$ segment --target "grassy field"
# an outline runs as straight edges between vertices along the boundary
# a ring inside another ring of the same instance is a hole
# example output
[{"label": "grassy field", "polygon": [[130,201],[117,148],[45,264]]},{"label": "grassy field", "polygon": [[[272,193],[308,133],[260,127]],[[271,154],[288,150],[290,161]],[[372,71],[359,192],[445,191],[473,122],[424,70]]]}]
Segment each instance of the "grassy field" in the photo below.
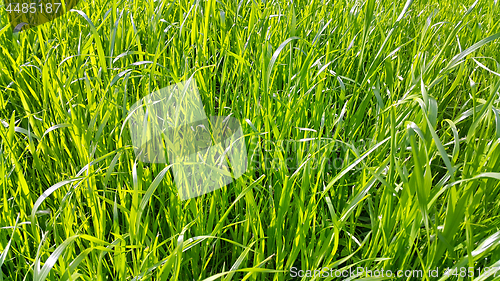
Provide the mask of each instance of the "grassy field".
[{"label": "grassy field", "polygon": [[[168,0],[86,0],[62,17],[28,31],[12,34],[4,7],[0,10],[0,120],[0,280],[354,280],[368,275],[293,277],[298,270],[332,269],[341,270],[425,270],[424,277],[374,278],[370,280],[488,280],[500,279],[500,271],[484,269],[500,267],[500,7],[499,1],[349,1],[315,0],[310,1],[210,0],[204,1]],[[249,157],[247,172],[230,185],[196,198],[181,201],[167,165],[137,162],[126,121],[130,106],[155,90],[190,78],[196,79],[207,116],[230,115],[242,123]],[[440,278],[426,276],[437,267]]]}]

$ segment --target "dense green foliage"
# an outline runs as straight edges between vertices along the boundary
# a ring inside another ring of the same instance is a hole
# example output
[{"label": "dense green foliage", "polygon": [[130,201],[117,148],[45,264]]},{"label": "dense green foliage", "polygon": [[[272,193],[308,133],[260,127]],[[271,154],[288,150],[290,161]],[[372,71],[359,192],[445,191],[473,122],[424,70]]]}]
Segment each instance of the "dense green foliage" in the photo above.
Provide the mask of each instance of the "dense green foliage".
[{"label": "dense green foliage", "polygon": [[[500,266],[500,62],[500,3],[496,1],[353,1],[313,0],[277,1],[98,0],[81,2],[72,11],[50,23],[13,35],[2,6],[0,32],[0,139],[0,280],[128,280],[132,279],[201,280],[212,277],[227,280],[289,280],[291,267],[302,269],[362,267],[372,269],[444,269],[448,267],[474,267],[476,281],[493,277],[494,270],[477,279],[481,267]],[[136,161],[125,119],[131,104],[153,91],[193,76],[198,84],[207,115],[230,115],[241,121],[249,153],[249,170],[233,183],[214,192],[181,202],[169,171],[164,164],[150,164]]]}]

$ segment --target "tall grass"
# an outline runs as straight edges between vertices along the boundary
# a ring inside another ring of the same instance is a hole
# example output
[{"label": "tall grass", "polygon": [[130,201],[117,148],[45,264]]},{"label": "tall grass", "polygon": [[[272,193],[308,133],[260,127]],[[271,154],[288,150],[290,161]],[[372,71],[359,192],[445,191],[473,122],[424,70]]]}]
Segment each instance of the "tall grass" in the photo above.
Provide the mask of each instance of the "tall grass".
[{"label": "tall grass", "polygon": [[[2,6],[0,32],[0,117],[4,126],[0,126],[0,280],[291,280],[290,269],[357,268],[394,270],[474,267],[474,276],[463,280],[494,278],[495,271],[485,272],[482,268],[500,266],[500,148],[500,39],[500,4],[496,1],[314,1],[185,1],[96,1],[82,1],[70,13],[45,25],[13,35]],[[242,122],[249,154],[248,172],[233,183],[214,192],[181,202],[167,165],[137,162],[125,121],[130,106],[148,93],[193,76],[198,84],[207,115],[231,115]],[[452,274],[441,278],[460,279]]]}]

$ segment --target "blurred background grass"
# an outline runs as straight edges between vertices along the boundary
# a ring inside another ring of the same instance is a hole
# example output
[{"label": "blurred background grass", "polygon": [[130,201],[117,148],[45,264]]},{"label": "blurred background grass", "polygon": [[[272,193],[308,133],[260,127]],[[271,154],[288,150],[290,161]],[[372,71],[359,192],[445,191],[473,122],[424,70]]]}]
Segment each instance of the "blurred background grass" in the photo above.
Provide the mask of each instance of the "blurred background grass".
[{"label": "blurred background grass", "polygon": [[[493,279],[494,271],[484,274],[484,267],[500,266],[499,233],[500,127],[499,3],[495,1],[292,1],[100,1],[83,1],[64,16],[42,26],[13,35],[3,6],[0,33],[0,120],[0,252],[0,280],[161,280],[290,280],[290,267],[302,269],[365,267],[374,270],[457,268],[458,275],[449,275],[450,280],[460,280],[460,268],[474,267],[474,280]],[[242,122],[249,154],[249,170],[232,184],[197,198],[180,202],[168,167],[136,161],[125,121],[130,105],[153,91],[193,76],[197,82],[207,115],[231,115]]]}]

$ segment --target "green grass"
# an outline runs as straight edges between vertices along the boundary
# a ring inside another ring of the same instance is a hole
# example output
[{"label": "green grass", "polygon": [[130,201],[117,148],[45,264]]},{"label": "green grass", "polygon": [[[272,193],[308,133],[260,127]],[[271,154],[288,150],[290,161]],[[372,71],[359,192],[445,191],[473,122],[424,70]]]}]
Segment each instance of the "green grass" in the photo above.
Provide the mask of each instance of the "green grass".
[{"label": "green grass", "polygon": [[[395,270],[474,267],[474,277],[461,280],[492,280],[494,271],[478,277],[485,267],[500,266],[500,3],[496,1],[344,1],[213,1],[108,1],[82,1],[71,12],[55,21],[22,33],[12,34],[2,6],[0,32],[0,120],[0,280],[291,280],[289,269],[352,268]],[[241,121],[249,153],[248,171],[233,183],[214,192],[182,202],[166,165],[136,162],[126,120],[129,107],[146,94],[193,76],[198,84],[207,115],[231,115]],[[451,274],[449,280],[461,279]]]}]

